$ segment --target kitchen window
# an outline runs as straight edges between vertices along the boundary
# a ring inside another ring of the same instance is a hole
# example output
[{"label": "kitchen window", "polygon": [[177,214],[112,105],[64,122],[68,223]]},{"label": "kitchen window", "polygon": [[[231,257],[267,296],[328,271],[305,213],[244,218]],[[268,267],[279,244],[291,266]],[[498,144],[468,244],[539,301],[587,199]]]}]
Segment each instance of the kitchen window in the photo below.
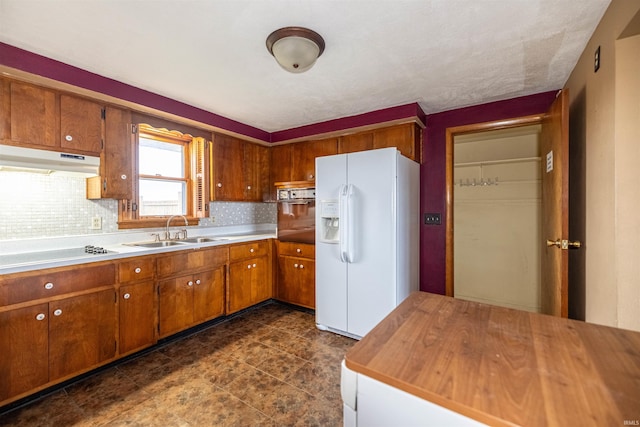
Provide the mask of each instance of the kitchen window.
[{"label": "kitchen window", "polygon": [[183,215],[188,218],[190,225],[196,225],[199,218],[206,216],[207,212],[205,164],[206,160],[205,149],[208,143],[203,137],[197,137],[175,130],[169,130],[145,124],[139,124],[134,127],[133,138],[137,179],[134,184],[134,199],[122,201],[119,217],[119,228],[135,228],[163,226],[170,215]]}]

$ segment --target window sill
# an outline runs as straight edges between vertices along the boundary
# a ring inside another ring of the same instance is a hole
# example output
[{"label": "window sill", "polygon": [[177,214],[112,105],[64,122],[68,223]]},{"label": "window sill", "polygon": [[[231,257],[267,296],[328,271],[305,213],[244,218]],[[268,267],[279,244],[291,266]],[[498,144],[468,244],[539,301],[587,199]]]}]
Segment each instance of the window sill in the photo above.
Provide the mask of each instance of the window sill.
[{"label": "window sill", "polygon": [[[166,227],[169,217],[159,217],[157,218],[147,218],[136,220],[127,220],[118,222],[118,229],[155,228]],[[171,221],[170,227],[177,227],[184,226],[184,220],[178,216]],[[189,226],[199,225],[199,218],[189,217],[187,219]]]}]

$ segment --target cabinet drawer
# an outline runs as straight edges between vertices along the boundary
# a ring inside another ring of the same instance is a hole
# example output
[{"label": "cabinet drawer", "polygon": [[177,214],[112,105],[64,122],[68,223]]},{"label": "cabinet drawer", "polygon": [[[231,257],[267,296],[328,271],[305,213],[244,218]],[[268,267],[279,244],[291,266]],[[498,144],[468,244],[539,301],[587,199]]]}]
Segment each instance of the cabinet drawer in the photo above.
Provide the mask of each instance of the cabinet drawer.
[{"label": "cabinet drawer", "polygon": [[19,273],[15,275],[10,275],[0,278],[0,305],[8,305],[80,291],[103,286],[115,285],[116,269],[114,264],[104,264],[96,266],[90,266],[78,265],[74,269],[54,270],[44,270],[27,273]]},{"label": "cabinet drawer", "polygon": [[156,259],[156,268],[158,277],[169,277],[178,274],[183,274],[204,269],[210,269],[227,263],[229,259],[229,250],[227,245],[223,247],[217,247],[209,249],[183,251],[173,254],[165,256],[161,256]]},{"label": "cabinet drawer", "polygon": [[230,260],[233,261],[249,258],[257,257],[261,256],[268,255],[269,251],[269,241],[267,240],[258,241],[244,244],[232,246],[230,248]]},{"label": "cabinet drawer", "polygon": [[290,256],[302,257],[306,258],[315,259],[315,245],[301,243],[287,242],[279,242],[278,245],[279,255]]},{"label": "cabinet drawer", "polygon": [[154,257],[146,257],[142,258],[137,258],[127,261],[119,263],[118,277],[120,283],[149,279],[154,277],[155,266]]}]

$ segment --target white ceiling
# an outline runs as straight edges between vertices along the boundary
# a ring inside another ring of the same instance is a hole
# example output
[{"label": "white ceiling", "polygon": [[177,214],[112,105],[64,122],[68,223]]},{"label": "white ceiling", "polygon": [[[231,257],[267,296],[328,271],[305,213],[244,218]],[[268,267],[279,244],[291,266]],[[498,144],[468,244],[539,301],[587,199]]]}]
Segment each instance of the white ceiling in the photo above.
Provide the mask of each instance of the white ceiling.
[{"label": "white ceiling", "polygon": [[[400,105],[417,102],[427,114],[561,88],[611,0],[206,0],[0,0],[0,41],[160,94],[270,132]],[[293,75],[280,68],[265,48],[265,39],[273,30],[286,26],[305,26],[323,35],[327,49],[310,71]]]}]

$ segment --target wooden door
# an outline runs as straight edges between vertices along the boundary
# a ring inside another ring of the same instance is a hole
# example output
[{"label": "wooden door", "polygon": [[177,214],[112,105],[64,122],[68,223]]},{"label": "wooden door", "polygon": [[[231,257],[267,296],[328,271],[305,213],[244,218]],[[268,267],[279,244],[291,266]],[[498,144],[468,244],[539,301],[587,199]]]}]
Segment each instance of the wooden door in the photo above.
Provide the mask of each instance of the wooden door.
[{"label": "wooden door", "polygon": [[153,345],[155,342],[155,287],[153,281],[143,282],[120,286],[119,307],[119,353],[124,354]]},{"label": "wooden door", "polygon": [[251,287],[252,291],[252,303],[255,304],[259,302],[264,301],[272,297],[272,287],[270,278],[271,272],[268,266],[267,257],[261,257],[250,260],[252,267]]},{"label": "wooden door", "polygon": [[99,154],[102,148],[102,129],[103,125],[102,116],[103,106],[89,100],[66,95],[60,95],[60,146],[64,149],[71,149],[80,151],[91,154]]},{"label": "wooden door", "polygon": [[315,262],[311,259],[283,256],[279,256],[278,265],[278,285],[277,298],[290,303],[312,308],[315,308]]},{"label": "wooden door", "polygon": [[269,194],[269,148],[257,144],[245,143],[244,148],[244,178],[245,194],[244,199],[248,201],[259,201],[268,200]]},{"label": "wooden door", "polygon": [[337,138],[332,138],[323,140],[301,142],[292,144],[292,160],[291,181],[315,181],[315,161],[316,157],[337,154],[338,147]]},{"label": "wooden door", "polygon": [[227,293],[227,315],[252,305],[252,270],[252,261],[249,259],[242,261],[234,262],[229,265],[229,283]]},{"label": "wooden door", "polygon": [[374,132],[363,132],[354,134],[348,135],[340,137],[338,148],[338,154],[347,153],[370,150],[373,149]]},{"label": "wooden door", "polygon": [[292,144],[288,144],[286,145],[274,146],[269,149],[270,153],[270,169],[269,190],[269,200],[273,201],[277,200],[275,183],[282,182],[287,182],[291,181],[291,164]]},{"label": "wooden door", "polygon": [[34,86],[17,82],[10,82],[10,108],[11,114],[10,133],[12,142],[20,144],[54,147],[59,146],[58,123],[58,109],[55,92]]},{"label": "wooden door", "polygon": [[244,199],[244,183],[243,176],[244,148],[244,141],[229,136],[215,134],[214,139],[213,151],[212,155],[213,179],[211,183],[212,200],[221,201],[240,201]]},{"label": "wooden door", "polygon": [[129,111],[107,106],[105,116],[105,142],[101,160],[102,194],[102,198],[127,199],[132,199],[134,173],[133,158],[133,150],[131,126],[131,116]]},{"label": "wooden door", "polygon": [[540,141],[542,162],[542,233],[543,245],[541,261],[542,268],[541,277],[541,307],[542,313],[565,317],[568,317],[568,255],[567,250],[570,246],[568,231],[568,208],[569,194],[568,179],[569,175],[568,166],[568,120],[569,97],[568,91],[564,89],[558,96],[543,118]]},{"label": "wooden door", "polygon": [[163,280],[158,283],[158,307],[159,337],[165,337],[185,329],[193,324],[193,278],[190,274],[172,279]]},{"label": "wooden door", "polygon": [[221,266],[216,269],[195,274],[194,276],[193,299],[193,312],[194,322],[199,323],[212,319],[224,314],[225,276],[225,266]]},{"label": "wooden door", "polygon": [[116,348],[116,317],[115,290],[106,290],[85,295],[65,299],[49,303],[49,379],[53,381],[87,369],[114,357]]},{"label": "wooden door", "polygon": [[48,382],[49,375],[48,368],[48,304],[45,303],[24,308],[16,309],[0,313],[0,347],[2,351],[0,358],[0,402],[17,395],[28,391]]},{"label": "wooden door", "polygon": [[407,123],[400,125],[394,126],[377,130],[374,132],[373,145],[374,149],[391,147],[395,147],[399,150],[401,154],[415,161],[420,162],[420,132],[418,126],[414,123]]}]

